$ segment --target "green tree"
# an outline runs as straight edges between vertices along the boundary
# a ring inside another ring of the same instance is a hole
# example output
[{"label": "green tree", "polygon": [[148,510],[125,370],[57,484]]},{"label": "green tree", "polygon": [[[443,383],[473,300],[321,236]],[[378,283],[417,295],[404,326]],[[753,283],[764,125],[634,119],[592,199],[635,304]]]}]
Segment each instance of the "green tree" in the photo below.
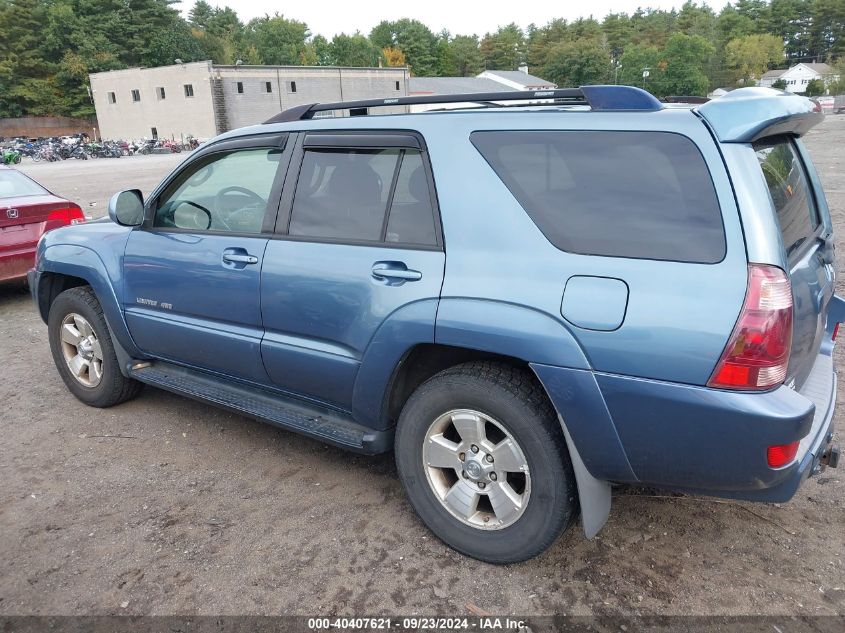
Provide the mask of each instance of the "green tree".
[{"label": "green tree", "polygon": [[209,3],[204,0],[197,0],[189,12],[189,21],[192,26],[198,27],[203,29],[207,28],[209,22],[214,14],[215,10]]},{"label": "green tree", "polygon": [[483,69],[483,65],[479,45],[479,38],[475,35],[457,35],[448,42],[445,67],[443,74],[447,76],[457,76],[464,77],[478,75]]},{"label": "green tree", "polygon": [[727,65],[735,74],[735,82],[739,85],[754,85],[759,78],[774,64],[781,62],[784,58],[784,45],[782,40],[777,36],[766,34],[750,35],[732,40],[727,45],[725,49],[725,58]]},{"label": "green tree", "polygon": [[819,79],[811,79],[808,83],[803,94],[808,97],[816,96],[820,96],[825,94],[826,90],[823,80]]},{"label": "green tree", "polygon": [[243,42],[246,51],[253,47],[257,54],[261,64],[284,65],[297,65],[301,63],[301,57],[306,48],[306,40],[309,34],[307,25],[302,22],[287,19],[278,13],[271,17],[269,15],[251,20],[246,26],[244,31]]},{"label": "green tree", "polygon": [[583,38],[568,42],[562,42],[552,47],[547,57],[546,64],[541,70],[543,78],[554,82],[560,87],[576,87],[582,85],[608,83],[612,69],[610,51],[600,38]]},{"label": "green tree", "polygon": [[771,87],[775,89],[782,90],[786,90],[788,85],[786,81],[783,79],[778,79],[773,82]]},{"label": "green tree", "polygon": [[342,33],[335,36],[329,45],[328,51],[332,65],[347,66],[369,67],[377,65],[378,52],[367,37],[358,32],[352,35]]},{"label": "green tree", "polygon": [[193,35],[189,26],[184,21],[178,21],[158,33],[150,45],[146,57],[146,61],[151,67],[174,64],[176,59],[181,59],[184,63],[204,60],[204,51],[199,42]]},{"label": "green tree", "polygon": [[493,70],[516,70],[525,59],[525,36],[521,29],[514,22],[506,26],[500,27],[496,32],[486,34],[480,43],[480,50],[485,68]]},{"label": "green tree", "polygon": [[383,21],[370,32],[370,40],[373,46],[380,50],[398,48],[403,54],[407,64],[416,76],[431,76],[436,74],[438,64],[437,45],[438,39],[429,28],[417,20],[404,18],[394,22]]},{"label": "green tree", "polygon": [[845,0],[813,0],[811,7],[812,25],[810,37],[812,52],[818,59],[826,59],[832,55],[837,56],[845,53]]}]

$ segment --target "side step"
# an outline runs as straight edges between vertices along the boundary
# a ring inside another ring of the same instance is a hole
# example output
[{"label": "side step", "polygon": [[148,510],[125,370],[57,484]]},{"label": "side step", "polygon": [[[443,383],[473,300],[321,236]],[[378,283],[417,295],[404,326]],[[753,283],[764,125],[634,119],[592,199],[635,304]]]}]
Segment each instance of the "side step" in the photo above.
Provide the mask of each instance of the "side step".
[{"label": "side step", "polygon": [[129,376],[142,382],[284,428],[354,452],[369,454],[376,454],[390,450],[393,439],[393,430],[378,431],[360,425],[343,413],[259,388],[248,386],[206,373],[159,361],[148,364],[139,364],[129,370]]}]

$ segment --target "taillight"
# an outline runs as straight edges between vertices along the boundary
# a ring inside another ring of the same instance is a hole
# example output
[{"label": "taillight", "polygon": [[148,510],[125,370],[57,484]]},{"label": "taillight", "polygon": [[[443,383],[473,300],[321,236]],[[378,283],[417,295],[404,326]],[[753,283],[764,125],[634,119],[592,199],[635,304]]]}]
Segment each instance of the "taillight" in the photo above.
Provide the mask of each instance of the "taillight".
[{"label": "taillight", "polygon": [[777,267],[754,264],[750,264],[748,270],[748,286],[743,307],[733,332],[710,380],[708,386],[720,388],[748,390],[762,390],[770,388],[783,382],[786,376],[792,338],[793,303],[790,282],[785,272]]},{"label": "taillight", "polygon": [[832,340],[835,341],[838,335],[839,328],[841,324],[837,322],[834,327],[832,334]]},{"label": "taillight", "polygon": [[50,212],[45,223],[44,232],[64,226],[81,223],[85,221],[85,217],[81,209],[74,207],[62,209],[54,210]]},{"label": "taillight", "polygon": [[788,464],[794,460],[798,450],[799,445],[799,441],[795,441],[788,444],[771,446],[767,450],[767,461],[769,466],[773,468],[779,468]]}]

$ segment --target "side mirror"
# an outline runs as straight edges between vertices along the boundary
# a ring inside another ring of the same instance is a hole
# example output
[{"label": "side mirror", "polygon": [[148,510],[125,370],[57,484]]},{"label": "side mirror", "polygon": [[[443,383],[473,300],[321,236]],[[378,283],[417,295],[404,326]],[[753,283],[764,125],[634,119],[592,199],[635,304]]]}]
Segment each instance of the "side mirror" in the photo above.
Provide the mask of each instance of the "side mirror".
[{"label": "side mirror", "polygon": [[140,226],[144,220],[144,208],[143,197],[141,191],[137,189],[132,189],[120,192],[113,195],[109,202],[108,209],[109,216],[112,221],[123,226]]}]

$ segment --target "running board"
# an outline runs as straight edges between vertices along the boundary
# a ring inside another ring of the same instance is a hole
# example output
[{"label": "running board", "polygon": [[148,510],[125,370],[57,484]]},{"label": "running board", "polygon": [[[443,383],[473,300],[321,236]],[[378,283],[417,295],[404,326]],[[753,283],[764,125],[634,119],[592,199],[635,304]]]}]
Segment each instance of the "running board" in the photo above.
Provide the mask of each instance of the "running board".
[{"label": "running board", "polygon": [[263,389],[244,385],[210,374],[159,361],[133,364],[129,370],[129,375],[136,380],[157,387],[283,428],[357,453],[372,454],[387,452],[392,446],[393,430],[379,431],[359,425],[346,414]]}]

